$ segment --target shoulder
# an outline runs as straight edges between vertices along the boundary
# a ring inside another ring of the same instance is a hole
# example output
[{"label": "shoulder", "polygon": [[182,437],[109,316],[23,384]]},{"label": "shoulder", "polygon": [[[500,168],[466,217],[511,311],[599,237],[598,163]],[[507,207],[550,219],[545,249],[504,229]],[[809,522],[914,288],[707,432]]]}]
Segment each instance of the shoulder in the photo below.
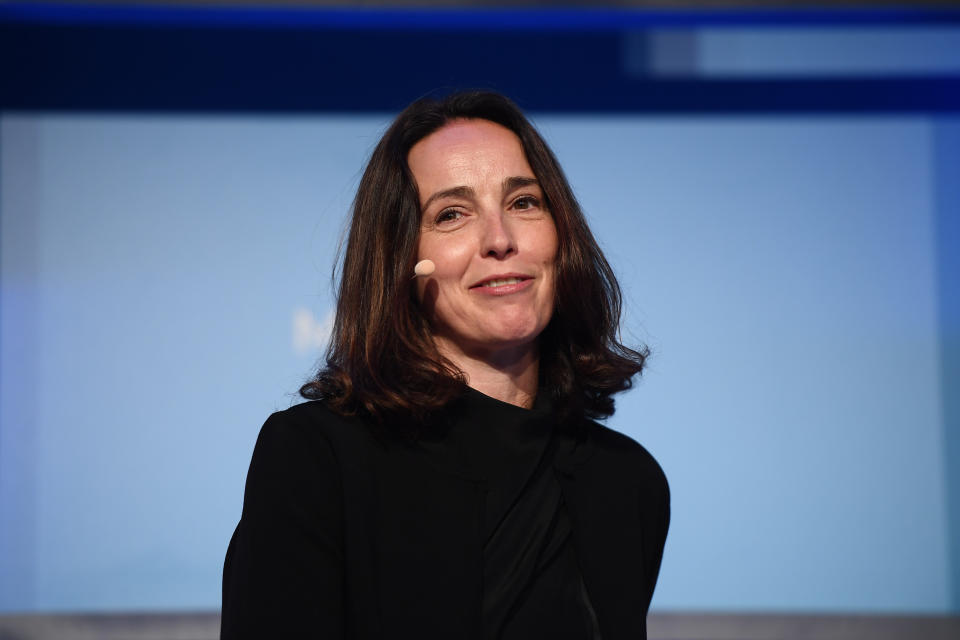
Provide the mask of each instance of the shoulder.
[{"label": "shoulder", "polygon": [[302,455],[310,450],[322,450],[329,449],[328,439],[320,425],[330,421],[321,419],[321,412],[307,406],[314,403],[305,403],[271,414],[264,423],[257,438],[254,457],[259,455],[272,457],[286,453],[298,452]]},{"label": "shoulder", "polygon": [[290,475],[296,469],[330,469],[337,466],[338,449],[342,448],[340,444],[350,433],[359,431],[353,419],[341,416],[331,411],[321,401],[309,401],[271,414],[264,423],[258,435],[251,462],[250,474]]},{"label": "shoulder", "polygon": [[648,488],[668,494],[669,490],[667,479],[662,467],[647,449],[631,437],[594,421],[587,421],[586,430],[590,446],[588,463],[595,467],[602,467],[619,476],[625,476],[644,485]]},{"label": "shoulder", "polygon": [[288,464],[308,465],[314,468],[336,468],[340,472],[369,463],[370,457],[374,452],[383,448],[383,439],[366,420],[355,416],[343,416],[328,408],[323,401],[308,401],[270,415],[261,428],[254,451],[252,465],[262,462],[274,466]]},{"label": "shoulder", "polygon": [[328,408],[322,400],[313,400],[294,405],[286,409],[277,411],[269,416],[263,428],[269,432],[294,433],[304,435],[320,431],[324,432],[335,431],[342,428],[355,419],[339,415]]},{"label": "shoulder", "polygon": [[284,443],[293,446],[322,447],[337,447],[345,440],[370,437],[369,430],[363,420],[355,417],[341,415],[328,408],[323,401],[316,400],[302,403],[274,413],[269,416],[261,429],[257,442]]}]

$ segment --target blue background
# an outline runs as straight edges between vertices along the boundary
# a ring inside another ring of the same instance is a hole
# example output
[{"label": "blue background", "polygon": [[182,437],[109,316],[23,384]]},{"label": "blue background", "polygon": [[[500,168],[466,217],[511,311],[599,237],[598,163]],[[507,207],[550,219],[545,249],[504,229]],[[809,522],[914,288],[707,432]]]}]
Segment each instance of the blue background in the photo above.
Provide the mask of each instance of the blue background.
[{"label": "blue background", "polygon": [[[258,427],[269,411],[289,406],[317,360],[329,327],[331,265],[363,163],[392,116],[407,100],[437,86],[482,84],[511,92],[528,110],[556,151],[627,294],[624,337],[653,347],[651,366],[636,389],[623,396],[609,424],[647,445],[672,481],[674,517],[654,608],[690,610],[772,610],[948,613],[960,611],[960,431],[957,402],[960,121],[960,30],[955,13],[800,14],[486,13],[479,16],[421,13],[31,10],[14,6],[1,22],[0,208],[0,611],[216,609],[223,553],[240,511],[244,475]],[[340,56],[303,81],[309,61],[360,40],[367,52]],[[302,37],[302,57],[246,47],[252,39],[284,47]],[[12,69],[12,53],[38,65]]]}]

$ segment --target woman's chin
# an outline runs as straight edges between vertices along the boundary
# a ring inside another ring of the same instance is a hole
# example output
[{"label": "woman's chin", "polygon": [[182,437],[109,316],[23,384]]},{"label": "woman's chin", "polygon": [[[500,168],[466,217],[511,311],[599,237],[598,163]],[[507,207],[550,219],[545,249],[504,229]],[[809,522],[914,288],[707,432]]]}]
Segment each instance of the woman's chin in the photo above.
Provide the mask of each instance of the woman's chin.
[{"label": "woman's chin", "polygon": [[512,351],[521,352],[526,352],[536,347],[537,339],[540,331],[533,329],[514,329],[508,330],[492,331],[468,340],[454,340],[458,347],[465,353],[481,357],[487,355],[495,357],[499,354]]}]

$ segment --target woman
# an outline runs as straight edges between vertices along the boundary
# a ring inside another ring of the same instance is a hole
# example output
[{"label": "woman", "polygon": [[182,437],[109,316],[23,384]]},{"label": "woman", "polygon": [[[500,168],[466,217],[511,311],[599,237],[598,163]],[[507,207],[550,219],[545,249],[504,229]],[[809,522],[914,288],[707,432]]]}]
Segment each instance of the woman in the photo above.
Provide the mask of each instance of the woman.
[{"label": "woman", "polygon": [[647,356],[617,342],[621,292],[550,149],[511,101],[494,93],[471,92],[415,102],[399,115],[373,153],[358,189],[342,270],[336,319],[324,368],[300,392],[311,401],[270,416],[260,433],[249,471],[241,520],[231,541],[224,568],[222,637],[598,639],[642,638],[668,526],[670,496],[661,468],[639,444],[590,420],[613,414],[612,394],[628,388]]}]

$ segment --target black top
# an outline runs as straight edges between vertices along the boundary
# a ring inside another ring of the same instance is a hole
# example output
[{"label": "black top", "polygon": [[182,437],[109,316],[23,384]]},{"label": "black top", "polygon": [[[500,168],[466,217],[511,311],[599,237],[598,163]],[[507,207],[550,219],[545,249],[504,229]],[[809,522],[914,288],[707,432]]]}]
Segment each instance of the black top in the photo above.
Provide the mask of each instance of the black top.
[{"label": "black top", "polygon": [[505,640],[551,638],[621,640],[645,638],[645,618],[658,573],[669,520],[669,492],[663,472],[650,454],[632,439],[586,419],[558,428],[542,404],[529,412],[470,391],[448,409],[448,429],[436,429],[413,443],[360,417],[339,416],[319,401],[304,403],[271,415],[260,431],[247,477],[242,516],[228,548],[223,577],[222,638],[280,637],[370,640],[394,638],[486,640],[497,636]]},{"label": "black top", "polygon": [[572,544],[570,521],[553,464],[571,443],[555,433],[549,404],[542,400],[529,410],[499,401],[470,389],[451,410],[454,419],[441,440],[426,443],[437,455],[458,456],[473,474],[485,480],[485,506],[483,514],[483,570],[482,637],[486,640],[527,640],[534,637],[576,640],[597,640],[599,636],[591,605],[585,591]]}]

